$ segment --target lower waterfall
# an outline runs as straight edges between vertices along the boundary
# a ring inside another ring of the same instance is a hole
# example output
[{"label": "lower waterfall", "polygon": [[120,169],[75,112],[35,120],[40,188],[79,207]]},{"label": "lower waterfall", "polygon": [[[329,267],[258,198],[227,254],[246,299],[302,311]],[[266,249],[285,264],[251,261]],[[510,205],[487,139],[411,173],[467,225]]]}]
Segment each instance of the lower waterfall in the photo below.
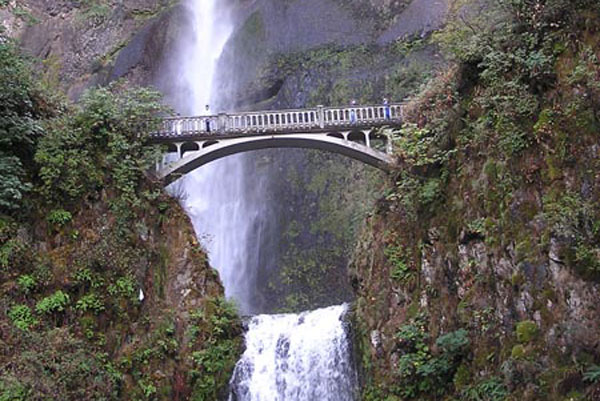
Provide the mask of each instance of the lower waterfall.
[{"label": "lower waterfall", "polygon": [[340,305],[297,314],[267,315],[258,315],[250,318],[246,338],[246,350],[237,364],[231,382],[231,390],[229,401],[354,401],[357,391],[357,380],[353,362],[349,334],[344,320],[347,310],[347,305]]}]

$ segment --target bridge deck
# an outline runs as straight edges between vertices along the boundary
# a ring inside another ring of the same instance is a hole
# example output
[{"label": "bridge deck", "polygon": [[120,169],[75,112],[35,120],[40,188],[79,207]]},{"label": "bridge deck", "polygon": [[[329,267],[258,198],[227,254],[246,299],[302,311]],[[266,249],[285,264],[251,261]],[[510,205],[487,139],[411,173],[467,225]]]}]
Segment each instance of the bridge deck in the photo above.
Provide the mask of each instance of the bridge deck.
[{"label": "bridge deck", "polygon": [[172,142],[190,139],[194,140],[274,134],[322,133],[341,130],[368,129],[386,125],[396,125],[402,122],[403,116],[403,103],[397,103],[388,105],[352,106],[346,107],[325,107],[319,106],[315,108],[250,112],[189,117],[177,117],[164,119],[158,132],[151,133],[151,137],[154,142]]}]

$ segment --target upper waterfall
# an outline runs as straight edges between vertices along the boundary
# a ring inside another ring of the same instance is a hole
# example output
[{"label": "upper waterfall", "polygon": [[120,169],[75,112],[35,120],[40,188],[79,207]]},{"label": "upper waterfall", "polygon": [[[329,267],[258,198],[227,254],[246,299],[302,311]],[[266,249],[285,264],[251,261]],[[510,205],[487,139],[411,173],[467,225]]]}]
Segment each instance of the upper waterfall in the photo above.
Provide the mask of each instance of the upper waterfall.
[{"label": "upper waterfall", "polygon": [[186,100],[188,110],[194,114],[204,114],[206,105],[210,105],[216,98],[216,94],[212,92],[218,60],[228,39],[232,32],[233,28],[226,8],[216,0],[188,0],[188,6],[190,10],[193,23],[193,37],[188,39],[185,54],[181,61],[180,74],[183,81],[190,94],[190,99]]},{"label": "upper waterfall", "polygon": [[[256,313],[258,300],[255,293],[258,265],[264,265],[265,253],[260,253],[260,244],[267,234],[268,208],[263,199],[266,182],[263,178],[252,175],[252,168],[246,168],[246,155],[234,155],[211,163],[188,174],[170,186],[170,192],[182,195],[184,206],[191,218],[197,234],[207,248],[212,266],[218,270],[228,298],[235,300],[243,314]],[[193,37],[181,38],[180,58],[177,67],[178,80],[187,95],[180,100],[179,110],[192,114],[206,114],[206,104],[211,106],[209,111],[212,115],[219,112],[213,105],[222,104],[221,94],[212,89],[218,86],[217,62],[233,30],[227,2],[214,0],[189,0],[186,4],[193,16]]]}]

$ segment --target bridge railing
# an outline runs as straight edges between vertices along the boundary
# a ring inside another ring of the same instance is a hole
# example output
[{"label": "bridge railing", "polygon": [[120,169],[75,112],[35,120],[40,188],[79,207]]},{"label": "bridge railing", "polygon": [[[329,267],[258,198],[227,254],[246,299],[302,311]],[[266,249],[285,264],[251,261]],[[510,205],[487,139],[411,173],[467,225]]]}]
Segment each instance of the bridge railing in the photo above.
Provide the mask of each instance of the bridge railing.
[{"label": "bridge railing", "polygon": [[249,112],[204,116],[167,118],[162,121],[162,128],[150,135],[156,139],[165,139],[195,136],[210,136],[264,132],[272,132],[314,130],[345,127],[351,127],[355,125],[378,124],[397,122],[403,120],[403,103],[397,103],[388,105],[376,105],[337,107],[327,107],[319,106],[315,108]]}]

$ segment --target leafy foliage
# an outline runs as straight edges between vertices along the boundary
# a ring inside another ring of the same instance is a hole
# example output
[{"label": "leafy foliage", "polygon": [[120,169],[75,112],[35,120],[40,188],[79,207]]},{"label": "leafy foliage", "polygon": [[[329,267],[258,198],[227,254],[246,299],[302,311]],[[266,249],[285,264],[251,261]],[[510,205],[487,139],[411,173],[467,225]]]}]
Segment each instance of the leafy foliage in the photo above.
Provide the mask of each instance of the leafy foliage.
[{"label": "leafy foliage", "polygon": [[69,303],[70,302],[70,298],[68,294],[61,290],[57,290],[57,291],[39,301],[36,305],[36,312],[43,314],[52,314],[56,312],[63,312]]},{"label": "leafy foliage", "polygon": [[596,383],[600,382],[600,366],[596,365],[591,365],[585,372],[583,376],[584,380],[591,383]]},{"label": "leafy foliage", "polygon": [[34,276],[30,274],[25,274],[18,277],[17,282],[19,288],[23,293],[28,294],[35,288],[37,284],[36,280]]},{"label": "leafy foliage", "polygon": [[114,375],[109,365],[100,359],[84,342],[76,339],[67,329],[56,329],[41,333],[33,332],[21,337],[19,341],[15,346],[17,350],[11,356],[10,363],[3,365],[0,369],[0,399],[9,401],[39,399],[40,395],[46,399],[67,400],[71,401],[89,399],[116,400],[118,385],[120,378]]},{"label": "leafy foliage", "polygon": [[22,330],[27,331],[31,327],[37,324],[37,320],[33,316],[29,307],[25,305],[14,305],[8,312],[8,316],[16,327]]},{"label": "leafy foliage", "polygon": [[464,400],[471,401],[504,401],[508,393],[506,387],[500,379],[496,377],[493,377],[486,380],[484,380],[475,385],[470,386],[463,390],[461,394]]},{"label": "leafy foliage", "polygon": [[47,135],[41,140],[35,156],[36,162],[40,165],[41,193],[49,201],[55,204],[72,203],[82,198],[96,198],[102,189],[111,188],[115,190],[118,196],[112,203],[112,208],[123,220],[132,215],[142,202],[140,195],[146,172],[152,166],[159,154],[159,150],[147,143],[147,134],[154,124],[158,124],[158,113],[164,111],[164,107],[158,102],[160,96],[155,92],[145,89],[125,89],[114,83],[110,87],[89,91],[82,97],[81,104],[72,115],[58,117],[49,123]]},{"label": "leafy foliage", "polygon": [[196,344],[203,344],[203,349],[192,352],[191,357],[194,368],[191,372],[193,387],[191,400],[198,401],[208,401],[219,399],[228,386],[228,382],[238,357],[241,345],[239,335],[241,328],[236,309],[233,304],[223,298],[214,298],[206,303],[204,308],[196,311],[192,317],[193,326],[191,332]]},{"label": "leafy foliage", "polygon": [[98,295],[94,294],[95,293],[90,293],[85,295],[79,299],[76,303],[76,309],[84,312],[91,311],[95,313],[98,313],[106,309],[103,302]]},{"label": "leafy foliage", "polygon": [[57,209],[52,211],[48,214],[47,219],[48,223],[58,228],[62,227],[68,223],[72,220],[72,214],[69,212],[62,209]]},{"label": "leafy foliage", "polygon": [[445,394],[461,361],[465,357],[469,344],[468,333],[463,329],[448,333],[436,339],[435,344],[437,351],[433,352],[429,345],[429,339],[422,315],[409,324],[403,325],[395,335],[404,353],[400,358],[398,364],[398,382],[394,387],[396,393],[406,399],[413,399],[423,394],[432,394],[441,395]]},{"label": "leafy foliage", "polygon": [[404,253],[405,252],[401,247],[395,246],[387,246],[384,252],[388,260],[392,265],[392,270],[390,276],[393,280],[404,281],[414,276],[414,272],[412,272],[409,266],[406,261]]},{"label": "leafy foliage", "polygon": [[16,45],[0,31],[0,213],[10,213],[23,206],[23,196],[31,190],[30,176],[25,169],[30,166],[37,141],[43,130],[39,119],[47,115],[42,95],[32,76],[29,65],[20,54]]}]

